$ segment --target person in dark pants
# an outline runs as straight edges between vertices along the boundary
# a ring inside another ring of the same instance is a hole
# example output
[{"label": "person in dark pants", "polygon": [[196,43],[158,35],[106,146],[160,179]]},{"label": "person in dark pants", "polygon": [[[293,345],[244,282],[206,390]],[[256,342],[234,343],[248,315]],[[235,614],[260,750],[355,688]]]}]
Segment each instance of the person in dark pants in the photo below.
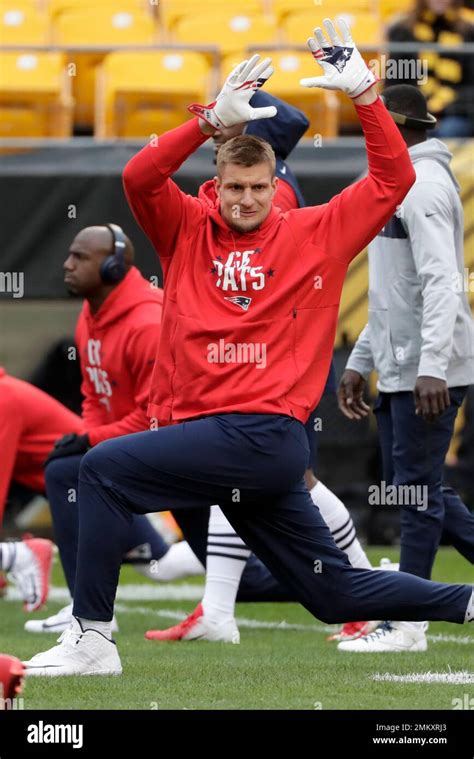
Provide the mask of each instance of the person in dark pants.
[{"label": "person in dark pants", "polygon": [[[443,143],[436,139],[427,139],[426,129],[435,125],[435,119],[428,114],[424,96],[412,85],[397,85],[385,91],[386,102],[407,144],[417,175],[416,183],[397,212],[369,247],[369,319],[352,352],[341,380],[339,396],[341,409],[349,418],[357,419],[366,415],[369,410],[362,398],[365,379],[373,368],[377,371],[379,395],[374,406],[382,451],[385,484],[396,487],[394,503],[400,507],[401,525],[400,570],[429,579],[443,529],[456,549],[470,562],[474,564],[474,517],[453,489],[443,483],[444,463],[453,433],[456,416],[466,394],[468,385],[474,383],[474,330],[467,296],[462,287],[464,265],[463,244],[463,212],[456,181],[449,167],[451,155]],[[358,640],[340,644],[342,651],[389,651],[418,650],[426,645],[425,625],[406,622],[390,622]]]},{"label": "person in dark pants", "polygon": [[[295,601],[291,593],[276,580],[262,562],[254,556],[236,533],[218,505],[214,505],[204,512],[191,508],[173,514],[186,539],[200,560],[206,567],[206,580],[202,600],[194,611],[181,622],[168,628],[147,631],[147,638],[159,641],[208,641],[208,626],[212,640],[223,640],[215,635],[215,624],[230,632],[227,641],[236,642],[236,624],[226,625],[221,624],[235,617],[235,602]],[[218,130],[213,136],[216,158],[219,149],[234,137],[244,134],[256,136],[266,140],[275,151],[278,185],[273,203],[284,212],[306,206],[296,178],[286,160],[309,126],[309,122],[299,109],[259,89],[249,101],[253,108],[275,106],[278,114],[272,119],[263,119]],[[315,468],[319,422],[318,409],[314,409],[305,425],[310,451],[305,480],[312,499],[329,527],[336,543],[347,555],[352,566],[370,568],[371,564],[360,543],[350,514],[344,504],[315,474]],[[365,622],[350,622],[333,637],[351,638],[369,631],[374,624]],[[199,196],[215,202],[216,192],[214,181],[210,179],[200,187]],[[332,362],[324,393],[335,393],[337,389],[334,368]]]},{"label": "person in dark pants", "polygon": [[[309,451],[304,424],[321,397],[330,367],[339,300],[348,264],[387,221],[416,179],[405,145],[379,97],[372,88],[376,80],[359,53],[342,20],[343,42],[329,21],[324,22],[332,43],[328,44],[319,28],[309,46],[328,76],[302,81],[307,86],[327,86],[345,91],[353,98],[365,132],[370,176],[343,191],[324,206],[281,212],[271,205],[276,189],[274,153],[268,143],[247,134],[233,139],[219,151],[216,184],[218,200],[213,206],[183,193],[169,177],[218,127],[276,115],[273,107],[252,110],[249,100],[260,78],[271,73],[270,60],[254,56],[234,69],[214,104],[190,106],[199,119],[189,121],[142,149],[124,170],[124,189],[134,212],[160,254],[165,276],[164,312],[156,368],[151,384],[149,414],[159,428],[107,441],[85,455],[80,472],[80,531],[73,622],[58,645],[26,662],[28,676],[122,673],[119,651],[111,637],[111,621],[127,527],[134,514],[146,512],[158,504],[176,509],[194,504],[199,508],[218,503],[236,532],[311,613],[328,622],[378,618],[444,619],[460,623],[474,619],[472,586],[439,584],[399,572],[377,572],[352,567],[312,502],[304,480]],[[313,278],[319,270],[325,285],[316,291]]]},{"label": "person in dark pants", "polygon": [[[76,329],[76,344],[81,368],[83,401],[82,434],[67,435],[58,440],[48,458],[45,470],[46,491],[50,504],[55,537],[70,595],[74,597],[79,525],[78,500],[78,480],[81,463],[87,450],[110,438],[150,428],[146,414],[146,404],[159,334],[162,305],[162,291],[151,287],[133,264],[134,253],[132,243],[116,225],[85,228],[74,238],[64,265],[65,281],[70,294],[85,298]],[[146,572],[151,559],[154,563],[154,580],[166,580],[203,572],[203,568],[185,541],[169,546],[145,516],[137,516],[130,522],[123,560]],[[46,619],[31,619],[26,622],[25,629],[33,633],[61,632],[69,627],[72,617],[72,603]]]}]

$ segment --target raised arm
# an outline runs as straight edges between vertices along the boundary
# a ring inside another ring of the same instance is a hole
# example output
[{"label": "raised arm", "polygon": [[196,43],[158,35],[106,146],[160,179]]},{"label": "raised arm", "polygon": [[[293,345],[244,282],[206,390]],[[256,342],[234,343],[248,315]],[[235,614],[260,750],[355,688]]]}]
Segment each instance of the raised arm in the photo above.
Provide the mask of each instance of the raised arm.
[{"label": "raised arm", "polygon": [[192,153],[207,140],[209,135],[203,133],[196,118],[164,134],[149,144],[130,160],[125,167],[123,174],[124,191],[128,202],[137,222],[150,240],[161,259],[171,258],[176,244],[177,236],[184,226],[198,222],[202,213],[199,201],[183,192],[170,177]]},{"label": "raised arm", "polygon": [[333,44],[328,45],[320,29],[315,29],[316,39],[308,40],[313,55],[326,72],[326,76],[302,80],[303,86],[322,87],[326,89],[342,90],[352,98],[360,119],[365,136],[369,169],[368,176],[347,188],[325,205],[296,211],[302,236],[320,246],[329,255],[347,264],[373,239],[393,214],[415,181],[415,175],[405,142],[385,107],[373,88],[376,82],[375,76],[368,68],[357,49],[342,18],[339,23],[343,33],[343,43],[339,38],[331,22],[326,19],[325,24]]},{"label": "raised arm", "polygon": [[124,190],[131,209],[138,223],[152,243],[162,260],[170,260],[175,248],[178,235],[195,226],[202,218],[204,211],[200,201],[181,191],[170,178],[186,159],[200,147],[216,129],[276,115],[276,107],[252,108],[249,104],[251,97],[273,72],[270,66],[271,61],[268,57],[259,63],[260,56],[255,55],[248,61],[244,61],[232,71],[216,101],[208,105],[193,104],[188,109],[198,117],[152,141],[127,163],[123,173]]}]

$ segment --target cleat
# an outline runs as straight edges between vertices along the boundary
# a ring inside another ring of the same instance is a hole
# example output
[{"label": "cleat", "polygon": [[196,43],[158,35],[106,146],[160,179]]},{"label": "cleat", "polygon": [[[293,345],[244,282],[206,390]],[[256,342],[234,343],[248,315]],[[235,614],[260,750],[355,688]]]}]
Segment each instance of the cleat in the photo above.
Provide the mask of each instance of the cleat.
[{"label": "cleat", "polygon": [[240,635],[234,618],[227,619],[221,622],[216,622],[205,617],[201,602],[196,608],[191,615],[177,625],[164,630],[150,630],[145,633],[145,638],[149,640],[164,641],[200,640],[217,641],[232,643],[236,644],[240,643]]},{"label": "cleat", "polygon": [[24,663],[26,676],[45,676],[50,677],[80,675],[119,675],[123,672],[115,641],[107,639],[104,635],[91,629],[83,630],[78,620],[74,618],[72,625],[64,631],[58,640],[58,645],[44,652],[39,653]]},{"label": "cleat", "polygon": [[[25,631],[35,633],[50,633],[59,634],[65,631],[71,626],[73,619],[73,604],[71,603],[62,609],[54,615],[42,620],[31,619],[26,622],[24,626]],[[118,632],[118,626],[115,615],[112,620],[112,633]]]},{"label": "cleat", "polygon": [[395,562],[390,562],[392,561],[388,558],[382,558],[380,561],[380,566],[375,568],[376,569],[377,569],[388,571],[399,571],[399,563]]},{"label": "cleat", "polygon": [[0,598],[5,598],[8,592],[8,582],[4,573],[0,571]]},{"label": "cleat", "polygon": [[380,624],[372,633],[350,641],[341,641],[336,648],[341,651],[352,652],[367,652],[371,653],[384,652],[422,652],[427,650],[426,631],[429,623],[397,622],[386,621]]},{"label": "cleat", "polygon": [[350,622],[343,625],[339,632],[327,637],[327,641],[333,641],[352,640],[370,633],[376,628],[379,623],[377,622]]},{"label": "cleat", "polygon": [[17,557],[11,570],[9,576],[18,588],[24,600],[24,611],[38,611],[47,601],[49,590],[49,583],[53,553],[53,543],[48,540],[36,538],[24,540],[18,545],[27,550],[18,551]]}]

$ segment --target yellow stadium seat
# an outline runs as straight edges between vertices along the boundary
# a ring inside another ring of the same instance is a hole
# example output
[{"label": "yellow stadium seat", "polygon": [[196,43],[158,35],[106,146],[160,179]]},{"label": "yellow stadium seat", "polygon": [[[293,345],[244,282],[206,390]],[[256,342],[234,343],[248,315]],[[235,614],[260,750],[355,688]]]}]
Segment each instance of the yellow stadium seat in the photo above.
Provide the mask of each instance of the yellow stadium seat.
[{"label": "yellow stadium seat", "polygon": [[[363,52],[363,57],[371,67],[379,57],[379,50],[382,43],[383,28],[379,17],[373,13],[355,12],[349,14],[345,13],[333,14],[337,25],[337,18],[343,16],[349,24],[353,38],[359,47],[370,46],[378,46],[375,50]],[[303,13],[288,16],[283,26],[287,41],[292,44],[303,44],[308,36],[308,27],[311,31],[311,24],[320,25],[322,18],[314,20],[314,14]],[[340,125],[345,126],[351,126],[358,125],[359,121],[355,110],[349,99],[343,93],[336,93],[340,103]],[[323,74],[319,66],[313,63],[315,70],[315,76]],[[326,14],[326,4],[324,4],[324,14]]]},{"label": "yellow stadium seat", "polygon": [[49,41],[49,23],[46,15],[38,10],[33,4],[29,4],[21,0],[18,3],[13,0],[9,2],[4,1],[0,2],[0,46],[15,45],[27,46],[30,45],[46,45]]},{"label": "yellow stadium seat", "polygon": [[[114,5],[92,10],[92,9],[65,11],[53,20],[53,40],[56,44],[74,47],[81,46],[136,46],[153,44],[156,40],[156,32],[154,19],[148,12],[131,10],[127,3],[122,4],[118,0]],[[69,57],[74,68],[73,89],[76,105],[75,120],[77,124],[92,127],[94,119],[95,69],[104,59],[106,52],[75,52]]]},{"label": "yellow stadium seat", "polygon": [[276,42],[278,30],[275,19],[270,16],[248,15],[241,11],[237,13],[220,11],[215,13],[202,13],[198,16],[186,17],[180,19],[174,27],[173,41],[183,44],[196,45],[196,44],[217,46],[224,55],[251,45],[272,44]]},{"label": "yellow stadium seat", "polygon": [[256,15],[263,11],[264,7],[264,0],[228,0],[224,3],[220,0],[206,0],[204,4],[202,0],[163,0],[159,3],[158,12],[163,28],[170,32],[178,21],[185,16],[198,16],[202,11],[204,6],[206,14],[217,12],[221,12],[224,7],[226,11]]},{"label": "yellow stadium seat", "polygon": [[385,24],[391,21],[394,17],[406,14],[413,8],[413,0],[377,0],[378,4],[378,11],[380,16]]},{"label": "yellow stadium seat", "polygon": [[41,52],[26,52],[21,53],[7,52],[0,53],[0,137],[66,137],[71,135],[72,129],[73,102],[71,96],[71,82],[65,71],[65,58],[64,54]]},{"label": "yellow stadium seat", "polygon": [[77,10],[82,10],[89,7],[99,10],[104,10],[111,6],[117,7],[119,5],[123,7],[128,6],[131,10],[148,12],[152,12],[152,5],[146,0],[127,0],[123,3],[117,4],[116,0],[81,0],[46,0],[46,4],[48,12],[51,18],[56,17],[62,13]]},{"label": "yellow stadium seat", "polygon": [[[339,11],[328,15],[337,21],[338,17],[343,16],[348,22],[354,39],[358,46],[378,44],[381,42],[382,31],[380,19],[376,14],[356,11],[343,13]],[[319,15],[312,12],[296,13],[287,17],[282,27],[287,42],[296,45],[304,45],[311,34],[314,27],[321,25],[323,20],[327,15],[327,6],[326,2],[323,7],[324,11]]]},{"label": "yellow stadium seat", "polygon": [[210,99],[210,67],[206,57],[197,53],[176,51],[135,53],[117,52],[107,56],[98,72],[97,85],[95,131],[95,137],[148,137],[178,126],[191,117],[186,108],[193,102],[207,103]]},{"label": "yellow stadium seat", "polygon": [[[372,10],[372,4],[373,0],[340,0],[340,3],[335,0],[304,0],[272,0],[271,8],[281,21],[291,14],[303,12],[312,13],[317,20],[328,17],[332,18],[335,13],[345,13],[357,11],[368,11]],[[313,26],[317,25],[316,21]]]},{"label": "yellow stadium seat", "polygon": [[[266,88],[269,93],[301,109],[310,121],[310,126],[305,136],[312,139],[319,135],[323,137],[334,137],[338,135],[339,113],[339,100],[334,93],[314,88],[304,88],[300,86],[299,79],[318,75],[311,55],[294,51],[285,51],[271,50],[267,53],[272,59],[272,64],[274,72]],[[242,59],[243,53],[238,56],[228,55],[223,61],[221,74],[222,82],[238,62]]]}]

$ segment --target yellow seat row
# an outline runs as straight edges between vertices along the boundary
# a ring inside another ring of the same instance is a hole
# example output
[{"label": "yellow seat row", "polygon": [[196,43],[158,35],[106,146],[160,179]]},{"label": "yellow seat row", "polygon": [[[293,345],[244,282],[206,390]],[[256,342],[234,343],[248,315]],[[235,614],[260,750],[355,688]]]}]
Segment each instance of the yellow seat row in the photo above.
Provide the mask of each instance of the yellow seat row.
[{"label": "yellow seat row", "polygon": [[73,99],[71,93],[71,80],[67,73],[67,65],[66,58],[63,54],[43,52],[39,53],[27,52],[21,54],[4,52],[0,54],[0,137],[67,137],[71,135],[73,124]]},{"label": "yellow seat row", "polygon": [[[97,69],[94,120],[94,132],[97,137],[148,137],[179,125],[187,118],[187,106],[192,102],[208,103],[213,98],[221,83],[206,57],[197,53],[180,51],[156,52],[111,52]],[[71,91],[70,61],[61,53],[0,53],[0,112],[2,116],[2,136],[69,136],[72,132],[72,117],[73,103]],[[272,93],[302,108],[310,119],[311,125],[307,136],[337,136],[339,122],[339,102],[334,93],[304,89],[299,86],[299,78],[314,74],[314,65],[311,58],[304,53],[273,51],[275,73],[272,80]],[[221,79],[227,74],[234,61],[229,58],[224,62]]]},{"label": "yellow seat row", "polygon": [[[326,0],[323,4],[304,9],[304,3],[287,6],[288,12],[277,15],[262,12],[262,0],[232,0],[225,4],[216,0],[207,0],[204,11],[200,0],[165,0],[159,6],[152,6],[141,0],[106,0],[99,5],[91,0],[51,0],[49,14],[26,0],[0,0],[0,40],[2,45],[45,45],[50,43],[59,45],[102,44],[147,44],[158,41],[171,41],[192,44],[216,44],[225,51],[251,44],[279,42],[302,43],[325,16],[335,17],[342,15],[359,19],[358,42],[363,45],[366,26],[378,25],[381,29],[381,16],[368,7],[367,0]],[[383,0],[396,12],[407,0]],[[150,11],[152,7],[159,8],[155,14]]]},{"label": "yellow seat row", "polygon": [[[224,3],[220,0],[206,0],[205,9],[207,13],[217,11],[224,7],[237,13],[274,15],[281,23],[289,14],[310,11],[320,16],[331,16],[337,13],[348,13],[356,11],[374,12],[384,18],[409,10],[413,5],[413,0],[343,0],[337,3],[333,0],[230,0]],[[187,15],[199,15],[203,10],[202,0],[125,0],[130,9],[149,13],[159,20],[165,30],[172,30],[177,21]],[[29,9],[46,14],[52,19],[56,19],[60,14],[88,6],[97,10],[116,6],[116,0],[45,0],[18,0],[14,4],[18,8]],[[2,5],[13,5],[3,0]]]},{"label": "yellow seat row", "polygon": [[[104,60],[105,52],[78,52],[74,49],[80,46],[115,46],[119,48],[157,44],[160,40],[153,15],[139,7],[138,0],[115,0],[99,8],[87,7],[88,0],[80,6],[75,4],[78,0],[53,0],[53,4],[63,2],[63,12],[58,13],[50,30],[45,21],[46,16],[32,7],[21,10],[16,0],[0,0],[0,37],[3,45],[42,46],[48,43],[69,47],[71,51],[70,60],[74,70],[71,74],[74,98],[76,103],[75,123],[91,127],[94,117],[95,68]],[[222,5],[216,6],[216,12],[211,14],[207,5],[205,13],[180,18],[174,26],[171,43],[192,47],[196,45],[215,47],[222,56],[244,50],[250,46],[270,46],[284,42],[294,45],[303,45],[318,19],[314,11],[304,11],[287,15],[279,28],[273,16],[246,14],[242,11],[222,10]],[[346,15],[353,27],[355,37],[360,44],[379,44],[381,36],[381,26],[378,17],[362,11]],[[261,0],[248,0],[250,8],[258,4]],[[323,12],[328,13],[328,5],[334,0],[326,0]],[[209,54],[209,63],[215,63],[215,58]],[[349,0],[361,2],[366,0]]]}]

